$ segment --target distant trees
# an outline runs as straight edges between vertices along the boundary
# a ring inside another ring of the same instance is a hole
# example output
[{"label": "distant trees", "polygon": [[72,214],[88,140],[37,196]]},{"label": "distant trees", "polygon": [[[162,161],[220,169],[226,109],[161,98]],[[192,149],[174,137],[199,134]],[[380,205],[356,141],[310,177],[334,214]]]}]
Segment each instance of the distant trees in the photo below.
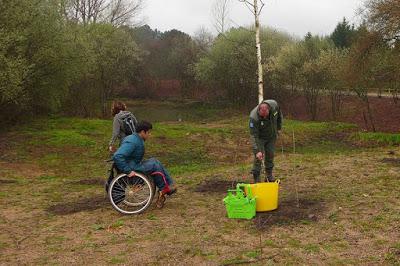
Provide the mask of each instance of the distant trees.
[{"label": "distant trees", "polygon": [[[300,42],[283,47],[277,55],[272,58],[268,67],[272,80],[282,88],[289,87],[293,89],[302,90],[305,97],[311,120],[317,119],[319,99],[322,92],[330,97],[332,120],[340,117],[344,91],[349,90],[356,94],[365,104],[365,109],[363,113],[366,126],[375,131],[374,119],[369,98],[371,92],[377,92],[379,97],[383,91],[391,92],[394,100],[398,104],[400,68],[400,49],[397,31],[400,24],[400,17],[394,12],[383,13],[388,7],[387,3],[396,1],[371,1],[366,5],[369,9],[367,14],[368,22],[356,29],[344,19],[339,23],[329,38],[322,38],[308,34]],[[400,6],[397,4],[394,10]]]},{"label": "distant trees", "polygon": [[385,79],[385,86],[392,95],[394,101],[399,105],[400,99],[400,46],[400,0],[370,0],[366,2],[367,13],[365,13],[367,21],[367,26],[370,31],[379,33],[380,37],[377,39],[382,40],[388,44],[384,50],[383,55],[383,60],[379,66],[385,66],[386,70],[383,74],[382,72],[380,78],[381,81],[384,73]]},{"label": "distant trees", "polygon": [[[197,79],[209,87],[219,91],[221,95],[226,95],[229,102],[235,105],[244,105],[255,102],[257,98],[257,91],[254,89],[258,87],[257,80],[257,61],[256,52],[254,48],[254,33],[245,28],[232,28],[223,36],[219,36],[215,41],[209,53],[200,59],[195,68]],[[264,28],[261,32],[263,42],[261,46],[263,50],[263,54],[271,56],[276,55],[282,46],[292,41],[287,34],[278,32],[271,29]],[[265,62],[269,60],[268,58],[263,58]]]},{"label": "distant trees", "polygon": [[370,0],[366,2],[367,13],[366,14],[368,22],[372,30],[379,32],[384,36],[385,40],[400,41],[400,0]]},{"label": "distant trees", "polygon": [[[62,110],[74,115],[90,116],[99,114],[106,115],[106,103],[111,97],[114,91],[130,81],[136,73],[137,66],[140,62],[141,54],[133,39],[123,27],[117,27],[110,23],[99,23],[107,18],[99,11],[106,12],[106,8],[114,8],[112,4],[122,5],[125,1],[72,1],[23,0],[19,1],[0,1],[0,8],[0,121],[13,120],[15,116],[27,111],[31,114],[56,112]],[[81,8],[75,12],[86,12],[81,19],[74,19],[65,15],[70,5]],[[101,3],[105,4],[102,9],[93,10],[101,7]],[[121,11],[115,11],[115,16]]]},{"label": "distant trees", "polygon": [[143,0],[62,0],[60,4],[63,12],[67,19],[77,22],[83,23],[84,25],[94,23],[109,23],[115,26],[128,25],[135,25],[137,17],[143,6]]},{"label": "distant trees", "polygon": [[60,96],[67,94],[70,77],[63,74],[69,72],[73,68],[68,62],[71,51],[66,42],[66,30],[57,11],[57,3],[46,1],[36,1],[23,0],[19,1],[0,1],[0,8],[0,121],[11,119],[21,111],[30,110],[38,112],[55,110],[61,106]]},{"label": "distant trees", "polygon": [[136,44],[131,35],[123,28],[116,28],[109,24],[94,24],[83,27],[77,25],[74,33],[79,35],[80,39],[70,39],[71,44],[74,48],[76,58],[77,62],[73,77],[75,77],[71,85],[64,109],[70,113],[76,115],[92,116],[96,114],[101,110],[101,115],[105,116],[109,113],[108,105],[108,101],[112,100],[118,90],[131,84],[139,74],[139,69],[142,58],[142,52]]},{"label": "distant trees", "polygon": [[346,18],[343,18],[343,21],[337,24],[336,28],[330,36],[330,38],[333,42],[336,47],[341,48],[349,48],[354,40],[356,32],[354,25],[350,25]]},{"label": "distant trees", "polygon": [[[232,28],[228,30],[224,21],[224,34],[215,37],[204,28],[200,28],[193,37],[183,32],[176,30],[161,32],[148,26],[131,26],[138,21],[137,15],[142,5],[142,0],[30,0],[10,1],[0,0],[0,122],[12,120],[22,113],[37,114],[63,112],[71,115],[88,116],[108,114],[108,104],[120,91],[138,88],[143,92],[141,96],[148,97],[154,96],[154,92],[149,89],[145,81],[150,80],[155,83],[165,79],[171,79],[183,85],[183,96],[190,97],[195,90],[204,89],[217,100],[224,100],[233,105],[254,105],[257,100],[257,59],[254,41],[254,28]],[[366,6],[365,23],[356,28],[345,19],[338,23],[334,31],[327,37],[314,36],[310,33],[300,40],[296,40],[285,33],[264,27],[260,30],[262,55],[261,62],[264,69],[263,80],[266,84],[265,97],[274,97],[283,102],[300,94],[306,99],[307,109],[311,119],[318,119],[321,96],[329,97],[332,119],[340,119],[344,93],[349,91],[358,96],[364,103],[363,111],[366,126],[375,131],[373,111],[370,106],[369,94],[371,90],[379,94],[390,93],[395,103],[400,107],[400,50],[399,29],[400,21],[398,0],[368,0]],[[226,7],[227,1],[219,0],[222,5]]]},{"label": "distant trees", "polygon": [[148,78],[152,80],[157,81],[164,79],[171,79],[181,81],[183,88],[183,93],[188,94],[191,87],[193,87],[195,82],[193,67],[201,54],[206,52],[211,44],[212,38],[206,31],[202,31],[202,36],[198,35],[198,39],[194,39],[189,35],[183,32],[176,30],[172,30],[164,32],[160,32],[156,30],[152,30],[148,25],[145,25],[131,30],[132,35],[139,45],[144,51],[143,64],[141,70],[142,78]]}]

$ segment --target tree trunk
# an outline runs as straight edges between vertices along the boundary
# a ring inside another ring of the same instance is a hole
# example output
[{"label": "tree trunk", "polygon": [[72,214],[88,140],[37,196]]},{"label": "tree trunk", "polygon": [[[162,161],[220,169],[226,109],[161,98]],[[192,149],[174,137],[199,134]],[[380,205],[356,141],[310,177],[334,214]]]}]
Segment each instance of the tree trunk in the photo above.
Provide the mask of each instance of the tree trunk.
[{"label": "tree trunk", "polygon": [[368,96],[367,94],[366,100],[366,104],[369,118],[372,128],[373,132],[376,132],[376,130],[373,119],[372,111],[370,107],[370,103],[368,97]]},{"label": "tree trunk", "polygon": [[262,58],[261,53],[260,32],[259,14],[258,5],[258,0],[254,0],[254,10],[255,20],[256,40],[257,57],[258,67],[258,100],[260,104],[263,100],[264,98],[263,83],[263,75]]}]

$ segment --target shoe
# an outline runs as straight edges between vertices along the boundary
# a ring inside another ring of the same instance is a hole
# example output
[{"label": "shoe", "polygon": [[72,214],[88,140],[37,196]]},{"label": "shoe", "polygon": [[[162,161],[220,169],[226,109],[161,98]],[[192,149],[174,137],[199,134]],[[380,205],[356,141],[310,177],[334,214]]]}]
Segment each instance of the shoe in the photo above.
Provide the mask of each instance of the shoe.
[{"label": "shoe", "polygon": [[159,194],[158,198],[156,202],[156,207],[159,209],[163,208],[165,203],[166,198],[166,194],[162,193],[164,192],[159,192]]},{"label": "shoe", "polygon": [[177,192],[177,188],[173,188],[167,193],[165,193],[169,196],[170,196],[176,193]]},{"label": "shoe", "polygon": [[271,175],[270,175],[265,178],[265,182],[274,182],[277,180]]},{"label": "shoe", "polygon": [[258,174],[253,174],[254,183],[260,183],[261,181],[260,175],[259,174],[257,175]]},{"label": "shoe", "polygon": [[170,187],[169,185],[169,190],[166,194],[169,196],[170,196],[176,193],[177,191],[177,187],[176,189],[175,185],[171,185]]},{"label": "shoe", "polygon": [[108,193],[109,183],[106,181],[104,184],[104,186],[106,193]]}]

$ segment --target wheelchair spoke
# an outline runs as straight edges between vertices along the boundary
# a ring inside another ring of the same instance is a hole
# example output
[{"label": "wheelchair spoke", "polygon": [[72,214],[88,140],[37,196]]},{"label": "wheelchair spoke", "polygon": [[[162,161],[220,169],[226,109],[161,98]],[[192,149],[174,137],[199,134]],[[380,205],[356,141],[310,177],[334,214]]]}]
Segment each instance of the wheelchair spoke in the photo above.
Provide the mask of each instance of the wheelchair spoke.
[{"label": "wheelchair spoke", "polygon": [[109,195],[112,204],[115,209],[122,213],[126,214],[130,214],[139,213],[143,211],[149,207],[151,203],[154,193],[154,186],[151,181],[146,177],[139,174],[130,178],[126,175],[121,175],[115,178],[115,179],[111,184]]}]

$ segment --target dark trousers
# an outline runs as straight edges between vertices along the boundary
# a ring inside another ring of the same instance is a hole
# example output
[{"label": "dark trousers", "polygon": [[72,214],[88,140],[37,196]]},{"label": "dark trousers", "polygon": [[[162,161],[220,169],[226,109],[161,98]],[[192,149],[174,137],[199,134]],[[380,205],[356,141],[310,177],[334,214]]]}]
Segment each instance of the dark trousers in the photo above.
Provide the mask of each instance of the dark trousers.
[{"label": "dark trousers", "polygon": [[[272,174],[272,173],[274,166],[274,161],[275,147],[276,139],[271,139],[273,140],[262,140],[262,144],[263,150],[260,152],[263,152],[264,156],[265,169],[268,175]],[[259,177],[262,169],[261,168],[261,161],[256,158],[256,151],[254,151],[254,158],[252,172],[254,176],[255,177]]]}]

